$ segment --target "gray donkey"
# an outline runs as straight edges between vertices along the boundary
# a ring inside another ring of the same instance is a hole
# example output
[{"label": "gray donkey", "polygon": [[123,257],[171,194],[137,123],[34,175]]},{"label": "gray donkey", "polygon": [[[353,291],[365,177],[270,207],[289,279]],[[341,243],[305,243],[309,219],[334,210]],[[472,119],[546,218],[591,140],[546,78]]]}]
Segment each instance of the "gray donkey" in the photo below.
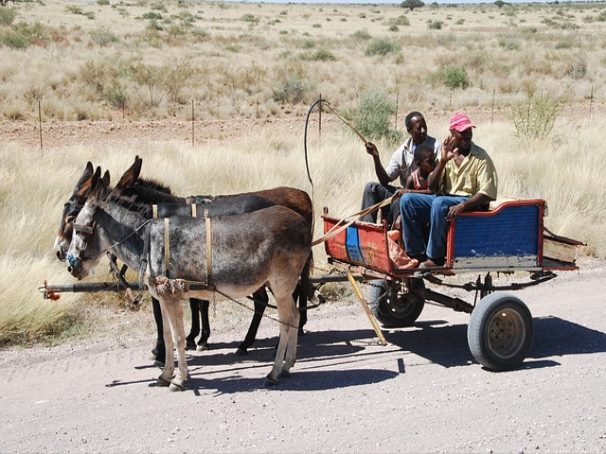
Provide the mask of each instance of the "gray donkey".
[{"label": "gray donkey", "polygon": [[[136,203],[131,199],[112,192],[109,187],[109,171],[101,178],[94,175],[90,194],[74,223],[74,234],[67,254],[68,270],[73,276],[82,280],[109,250],[132,269],[140,269],[141,264],[146,262],[144,280],[151,294],[161,302],[166,356],[165,368],[157,381],[173,390],[182,390],[188,374],[185,352],[185,337],[183,321],[183,301],[190,297],[206,299],[226,297],[239,298],[250,294],[267,284],[275,297],[280,325],[280,337],[273,367],[266,380],[267,385],[277,384],[279,375],[287,376],[296,359],[299,316],[292,295],[300,276],[305,289],[312,289],[307,276],[302,272],[311,253],[311,230],[306,220],[296,212],[281,206],[274,206],[245,214],[208,218],[174,217],[157,220],[150,219],[149,206]],[[174,377],[174,342],[177,348],[178,371]]]}]

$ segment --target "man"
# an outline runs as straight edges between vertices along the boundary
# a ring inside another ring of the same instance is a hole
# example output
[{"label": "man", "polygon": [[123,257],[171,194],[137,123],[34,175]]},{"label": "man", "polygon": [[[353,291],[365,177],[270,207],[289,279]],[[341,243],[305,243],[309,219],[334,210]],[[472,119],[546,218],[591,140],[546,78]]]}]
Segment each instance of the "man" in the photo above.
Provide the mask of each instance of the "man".
[{"label": "man", "polygon": [[[426,121],[421,113],[414,111],[405,116],[405,128],[410,135],[409,139],[394,152],[387,168],[383,167],[376,146],[370,142],[366,144],[366,151],[372,156],[376,173],[379,183],[373,182],[367,183],[364,190],[362,205],[363,210],[392,196],[399,189],[389,184],[399,177],[401,185],[405,187],[407,178],[416,167],[414,163],[414,154],[416,147],[423,144],[432,148],[437,155],[440,143],[432,137],[428,136]],[[391,226],[398,213],[398,206],[396,201],[393,206],[381,209],[383,217]],[[373,212],[362,217],[361,221],[376,222],[377,214]]]},{"label": "man", "polygon": [[[466,114],[458,113],[449,119],[449,137],[443,142],[440,161],[429,177],[429,185],[438,195],[407,193],[400,200],[400,210],[402,217],[402,230],[406,252],[411,257],[418,259],[421,263],[420,268],[431,268],[443,266],[445,262],[447,223],[461,212],[486,209],[490,201],[496,199],[497,191],[497,174],[491,159],[484,150],[472,142],[473,130],[475,126]],[[424,232],[429,223],[429,240],[426,248],[424,241]]]}]

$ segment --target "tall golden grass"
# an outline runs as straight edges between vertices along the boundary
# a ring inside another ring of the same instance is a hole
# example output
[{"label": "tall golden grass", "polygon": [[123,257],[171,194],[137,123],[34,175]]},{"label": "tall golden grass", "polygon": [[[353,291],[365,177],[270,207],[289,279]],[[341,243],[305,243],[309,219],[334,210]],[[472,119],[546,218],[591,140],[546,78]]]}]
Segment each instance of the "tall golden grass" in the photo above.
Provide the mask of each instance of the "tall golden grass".
[{"label": "tall golden grass", "polygon": [[[35,289],[46,280],[55,283],[70,283],[74,280],[65,270],[65,265],[55,259],[51,250],[62,207],[88,160],[110,171],[113,183],[128,168],[137,154],[143,157],[142,176],[158,179],[178,194],[223,194],[287,185],[312,191],[306,175],[303,151],[303,120],[297,125],[280,123],[249,131],[226,140],[199,144],[194,148],[184,140],[162,143],[149,142],[143,136],[139,143],[120,146],[110,142],[92,147],[70,146],[41,150],[0,143],[0,201],[3,214],[0,218],[0,272],[3,277],[3,291],[0,297],[0,343],[32,341],[68,330],[82,320],[82,297],[65,294],[59,302],[43,301]],[[606,239],[604,232],[606,205],[606,180],[603,175],[606,150],[600,145],[605,141],[606,118],[595,118],[590,125],[561,119],[553,138],[537,142],[519,142],[510,123],[479,123],[473,139],[491,153],[499,173],[499,193],[507,196],[546,199],[549,207],[546,225],[555,232],[588,242],[588,253],[601,258],[606,257]],[[335,216],[350,215],[359,209],[362,189],[367,181],[375,179],[371,161],[361,141],[339,122],[331,121],[325,123],[320,141],[317,134],[317,123],[309,128],[309,161],[314,184],[313,195],[316,214],[316,238],[321,234],[320,210],[326,205]],[[431,133],[441,139],[446,133],[446,117],[428,118]],[[385,143],[378,143],[382,159],[387,164],[393,148]],[[316,263],[322,264],[326,258],[321,245],[315,248]],[[104,269],[100,269],[97,279],[108,279]],[[97,299],[108,299],[102,293]]]}]

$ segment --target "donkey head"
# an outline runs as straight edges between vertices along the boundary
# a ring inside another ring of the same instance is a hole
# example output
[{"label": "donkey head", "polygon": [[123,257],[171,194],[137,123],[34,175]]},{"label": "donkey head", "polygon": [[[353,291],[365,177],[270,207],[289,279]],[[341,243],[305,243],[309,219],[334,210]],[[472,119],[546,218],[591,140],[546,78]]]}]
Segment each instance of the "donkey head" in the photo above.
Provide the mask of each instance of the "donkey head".
[{"label": "donkey head", "polygon": [[[93,178],[100,178],[102,169],[98,166],[94,173],[92,164],[88,162],[82,175],[78,181],[70,198],[65,204],[58,233],[54,243],[54,250],[59,260],[66,261],[66,253],[71,241],[73,233],[73,223],[91,193]],[[134,162],[121,178],[116,187],[118,189],[125,192],[138,181],[142,163],[142,159],[136,156]]]},{"label": "donkey head", "polygon": [[103,256],[103,240],[98,229],[96,227],[96,216],[103,210],[98,210],[99,205],[105,198],[110,190],[109,186],[110,174],[106,171],[102,179],[97,175],[93,176],[92,187],[88,198],[72,224],[72,228],[73,234],[66,258],[68,265],[67,270],[76,278],[81,279],[89,274],[90,270],[94,268]]},{"label": "donkey head", "polygon": [[100,177],[101,171],[99,166],[93,173],[93,166],[91,162],[87,162],[85,169],[78,181],[69,200],[65,203],[58,232],[54,242],[54,250],[60,261],[65,261],[66,257],[66,252],[72,239],[73,229],[73,222],[87,199],[92,188],[92,183],[95,176]]}]

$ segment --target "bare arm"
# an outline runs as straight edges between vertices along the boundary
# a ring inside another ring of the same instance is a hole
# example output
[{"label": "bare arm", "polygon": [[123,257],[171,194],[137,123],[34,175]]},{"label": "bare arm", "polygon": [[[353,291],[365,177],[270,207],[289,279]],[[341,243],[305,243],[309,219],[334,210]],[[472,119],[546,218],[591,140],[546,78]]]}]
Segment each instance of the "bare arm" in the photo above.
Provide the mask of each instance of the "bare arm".
[{"label": "bare arm", "polygon": [[380,156],[376,147],[373,143],[369,142],[365,144],[367,153],[372,156],[376,175],[380,183],[384,186],[390,185],[390,180],[380,160]]}]

